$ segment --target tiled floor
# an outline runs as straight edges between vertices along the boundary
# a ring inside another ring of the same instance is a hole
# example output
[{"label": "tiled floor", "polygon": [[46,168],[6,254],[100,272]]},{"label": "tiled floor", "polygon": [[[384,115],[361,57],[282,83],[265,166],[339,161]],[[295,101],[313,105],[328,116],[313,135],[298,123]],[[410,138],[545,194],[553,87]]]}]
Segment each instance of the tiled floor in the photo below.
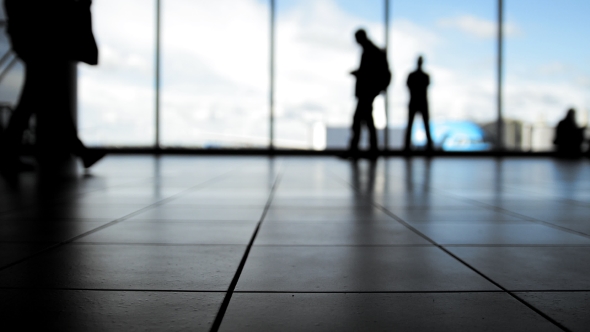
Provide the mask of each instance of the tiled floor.
[{"label": "tiled floor", "polygon": [[39,181],[33,174],[23,175],[16,189],[0,180],[0,306],[2,330],[14,323],[20,330],[99,331],[159,330],[227,331],[590,331],[590,161],[566,161],[538,158],[389,158],[372,164],[367,161],[352,162],[326,157],[192,157],[110,156],[96,166],[90,175],[66,182]]}]

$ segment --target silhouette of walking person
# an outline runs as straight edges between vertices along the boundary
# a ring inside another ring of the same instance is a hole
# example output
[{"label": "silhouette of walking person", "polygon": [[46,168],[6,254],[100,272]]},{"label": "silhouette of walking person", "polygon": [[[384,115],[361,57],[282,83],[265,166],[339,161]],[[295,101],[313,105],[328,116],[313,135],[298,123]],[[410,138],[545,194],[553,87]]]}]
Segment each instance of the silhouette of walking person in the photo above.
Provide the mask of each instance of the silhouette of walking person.
[{"label": "silhouette of walking person", "polygon": [[559,122],[556,128],[554,143],[556,145],[556,149],[558,156],[567,157],[576,157],[581,156],[582,150],[582,145],[584,141],[584,133],[585,127],[581,128],[577,126],[575,118],[575,109],[569,109],[564,119]]},{"label": "silhouette of walking person", "polygon": [[[31,167],[20,161],[20,155],[23,132],[28,126],[30,117],[34,112],[37,116],[37,156],[50,160],[65,150],[81,158],[86,169],[103,157],[104,153],[87,149],[79,139],[71,110],[74,91],[71,84],[72,67],[78,60],[93,65],[98,64],[98,50],[92,32],[90,7],[92,0],[61,0],[57,1],[37,0],[5,0],[4,4],[8,20],[7,32],[10,38],[13,50],[24,63],[26,68],[25,81],[19,102],[10,119],[4,135],[2,151],[3,159],[1,165],[3,173],[16,174]],[[39,142],[39,131],[43,131],[46,137],[52,138],[50,145]]]},{"label": "silhouette of walking person", "polygon": [[408,123],[405,135],[405,144],[404,151],[409,152],[411,148],[411,136],[413,123],[416,113],[421,113],[424,123],[427,139],[427,151],[432,151],[433,147],[429,123],[429,112],[427,90],[430,83],[430,78],[428,74],[424,72],[422,68],[423,62],[423,57],[419,56],[417,63],[417,68],[414,72],[410,73],[407,80],[407,84],[410,94],[409,110],[408,119]]},{"label": "silhouette of walking person", "polygon": [[356,42],[362,47],[363,51],[359,68],[350,73],[356,77],[355,95],[357,99],[357,104],[353,120],[352,129],[352,135],[348,149],[347,156],[352,157],[358,157],[358,148],[361,132],[361,127],[364,123],[369,132],[370,142],[370,157],[377,157],[379,153],[377,138],[377,134],[372,113],[373,109],[373,101],[381,92],[386,90],[391,80],[391,76],[385,51],[379,48],[368,38],[365,30],[360,29],[355,32]]}]

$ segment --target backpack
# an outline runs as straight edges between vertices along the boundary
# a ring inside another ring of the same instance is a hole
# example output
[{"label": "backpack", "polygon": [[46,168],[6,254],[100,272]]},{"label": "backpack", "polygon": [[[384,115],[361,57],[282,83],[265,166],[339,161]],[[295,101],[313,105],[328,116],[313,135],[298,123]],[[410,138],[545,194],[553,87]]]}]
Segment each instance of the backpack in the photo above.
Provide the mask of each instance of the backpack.
[{"label": "backpack", "polygon": [[389,66],[387,56],[385,50],[381,50],[382,54],[382,58],[379,65],[379,72],[381,73],[379,79],[379,86],[380,90],[378,91],[386,91],[391,82],[392,76],[392,74],[389,68]]}]

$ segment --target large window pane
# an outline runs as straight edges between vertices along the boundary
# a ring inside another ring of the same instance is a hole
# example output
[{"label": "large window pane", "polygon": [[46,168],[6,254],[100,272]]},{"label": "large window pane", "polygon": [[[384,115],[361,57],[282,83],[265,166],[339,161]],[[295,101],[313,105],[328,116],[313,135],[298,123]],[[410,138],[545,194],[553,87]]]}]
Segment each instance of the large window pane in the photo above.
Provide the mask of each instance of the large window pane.
[{"label": "large window pane", "polygon": [[[277,0],[276,47],[276,115],[275,146],[282,148],[313,149],[336,148],[346,148],[356,101],[354,95],[354,78],[349,72],[358,68],[362,49],[355,43],[354,32],[362,27],[367,30],[369,38],[379,47],[384,48],[384,0],[355,1],[351,0]],[[379,96],[374,102],[376,126],[381,129],[385,126],[383,97]]]},{"label": "large window pane", "polygon": [[556,1],[508,0],[504,2],[507,21],[505,57],[505,100],[506,136],[508,147],[513,149],[540,151],[553,149],[554,128],[558,121],[562,119],[569,108],[576,108],[578,125],[587,125],[590,113],[590,48],[587,44],[587,36],[590,26],[587,15],[590,11],[590,2],[583,0]]},{"label": "large window pane", "polygon": [[[402,147],[407,123],[409,94],[406,82],[409,73],[415,70],[418,56],[424,55],[424,70],[430,74],[429,101],[431,128],[435,147],[445,150],[458,150],[465,151],[493,149],[495,124],[497,118],[496,103],[496,53],[497,21],[496,0],[473,1],[469,0],[445,0],[441,1],[415,0],[391,0],[391,21],[389,57],[394,69],[394,82],[389,91],[390,105],[390,145],[393,149]],[[425,133],[421,118],[416,116],[412,138],[414,145],[423,146],[426,141]]]},{"label": "large window pane", "polygon": [[260,0],[163,0],[162,11],[162,75],[162,145],[169,147],[198,147],[202,148],[247,147],[267,148],[269,144],[269,64],[270,26],[269,1]]},{"label": "large window pane", "polygon": [[95,67],[83,64],[79,65],[79,133],[84,142],[89,145],[112,146],[153,146],[155,134],[154,69],[155,39],[155,0],[99,0],[92,3],[94,32],[99,48],[99,65]]}]

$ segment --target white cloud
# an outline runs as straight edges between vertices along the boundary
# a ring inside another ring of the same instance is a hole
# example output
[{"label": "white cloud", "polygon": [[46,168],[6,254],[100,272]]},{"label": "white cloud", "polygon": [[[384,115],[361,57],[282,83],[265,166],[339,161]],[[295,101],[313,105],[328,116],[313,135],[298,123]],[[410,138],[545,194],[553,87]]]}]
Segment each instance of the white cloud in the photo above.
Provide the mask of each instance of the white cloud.
[{"label": "white cloud", "polygon": [[[470,15],[463,15],[452,18],[447,18],[439,20],[438,25],[445,28],[454,28],[474,37],[482,39],[489,39],[496,38],[498,31],[498,25],[496,21],[489,20]],[[503,33],[505,37],[510,37],[522,35],[520,28],[514,24],[509,22],[505,22]]]}]

